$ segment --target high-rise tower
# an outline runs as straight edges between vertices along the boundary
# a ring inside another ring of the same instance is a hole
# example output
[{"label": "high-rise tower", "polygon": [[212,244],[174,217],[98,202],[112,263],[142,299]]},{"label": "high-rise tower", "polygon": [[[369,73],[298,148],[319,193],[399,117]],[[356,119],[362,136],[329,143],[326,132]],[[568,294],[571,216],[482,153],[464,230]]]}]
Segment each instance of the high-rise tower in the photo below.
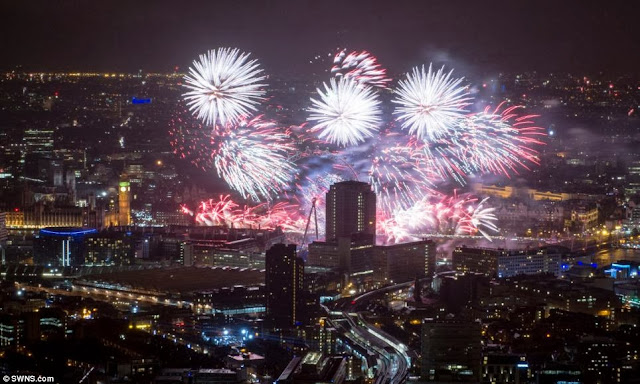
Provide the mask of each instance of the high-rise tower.
[{"label": "high-rise tower", "polygon": [[349,237],[356,234],[366,234],[375,237],[376,223],[376,196],[369,184],[357,181],[344,181],[332,185],[326,195],[326,240],[329,241],[342,237]]},{"label": "high-rise tower", "polygon": [[266,253],[265,277],[267,300],[266,310],[267,314],[267,319],[272,327],[280,329],[298,325],[302,320],[304,301],[304,261],[298,257],[295,244],[287,245],[280,243],[272,246]]}]

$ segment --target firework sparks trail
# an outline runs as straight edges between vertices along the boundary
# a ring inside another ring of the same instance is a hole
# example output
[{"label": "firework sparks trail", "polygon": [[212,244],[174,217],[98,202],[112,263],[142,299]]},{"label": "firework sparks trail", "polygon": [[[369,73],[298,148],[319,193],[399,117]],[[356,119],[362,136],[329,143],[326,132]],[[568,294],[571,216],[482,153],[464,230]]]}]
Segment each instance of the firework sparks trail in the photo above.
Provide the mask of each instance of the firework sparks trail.
[{"label": "firework sparks trail", "polygon": [[[195,214],[196,222],[202,224],[209,226],[217,226],[226,225],[231,222],[234,215],[233,213],[239,205],[232,201],[229,195],[224,196],[220,195],[218,200],[211,199],[200,203],[196,212],[191,213]],[[183,211],[191,212],[185,207],[183,207]]]},{"label": "firework sparks trail", "polygon": [[274,229],[281,226],[284,230],[299,231],[300,223],[296,215],[298,208],[296,205],[282,202],[271,205],[264,203],[253,206],[241,206],[237,203],[233,201],[230,195],[220,195],[217,200],[213,199],[201,202],[195,212],[184,206],[182,208],[183,212],[190,215],[195,216],[196,223],[208,226],[222,226],[238,228],[251,228]]},{"label": "firework sparks trail", "polygon": [[376,94],[371,87],[361,85],[347,78],[331,79],[329,85],[324,84],[324,90],[318,89],[319,100],[311,99],[313,107],[309,108],[310,114],[308,120],[315,123],[312,131],[319,131],[319,138],[323,139],[330,143],[336,144],[344,147],[358,144],[373,136],[381,122],[380,117],[379,101]]},{"label": "firework sparks trail", "polygon": [[262,72],[256,60],[248,60],[250,53],[242,53],[237,49],[222,48],[215,50],[210,50],[206,54],[200,55],[199,60],[195,60],[184,80],[184,87],[190,90],[183,95],[193,114],[207,125],[214,125],[218,123],[222,125],[237,123],[240,118],[248,115],[256,109],[256,105],[262,100],[265,93]]},{"label": "firework sparks trail", "polygon": [[455,130],[455,134],[446,139],[438,140],[423,147],[422,151],[418,151],[422,168],[434,169],[442,179],[452,178],[461,184],[465,184],[465,178],[472,174],[500,174],[508,177],[512,174],[517,174],[520,167],[529,170],[529,164],[539,165],[538,151],[532,147],[545,144],[540,138],[546,136],[543,128],[535,126],[533,122],[535,115],[527,115],[519,116],[517,112],[523,107],[515,106],[506,108],[501,111],[502,104],[493,110],[488,107],[482,112],[469,115],[459,121],[459,128]]},{"label": "firework sparks trail", "polygon": [[386,71],[377,61],[376,57],[365,51],[358,52],[356,51],[347,54],[345,50],[340,50],[335,56],[333,66],[330,73],[335,77],[342,77],[352,79],[361,84],[382,88],[386,88],[391,79],[387,77]]},{"label": "firework sparks trail", "polygon": [[381,137],[374,154],[368,162],[369,168],[367,172],[368,181],[372,186],[378,197],[378,207],[386,214],[401,209],[407,209],[426,196],[432,194],[435,187],[434,178],[429,168],[423,167],[416,160],[415,150],[421,147],[411,138],[389,133]]},{"label": "firework sparks trail", "polygon": [[487,231],[489,230],[495,233],[499,231],[499,229],[496,224],[497,218],[494,213],[495,208],[485,207],[485,204],[488,198],[484,198],[480,203],[475,206],[468,206],[468,215],[464,216],[458,225],[458,232],[473,234],[478,232],[491,242],[491,239]]},{"label": "firework sparks trail", "polygon": [[491,240],[487,231],[499,231],[495,223],[497,219],[493,212],[494,208],[485,208],[486,198],[476,205],[477,199],[467,195],[461,196],[456,194],[447,197],[441,194],[436,194],[426,197],[407,209],[398,209],[389,216],[379,213],[377,221],[378,231],[385,236],[388,242],[399,242],[416,239],[430,233],[447,234],[466,234],[473,235],[479,232],[486,238]]},{"label": "firework sparks trail", "polygon": [[243,198],[250,198],[256,201],[271,200],[274,195],[290,184],[296,172],[296,167],[289,159],[295,148],[293,143],[288,135],[279,131],[273,122],[264,120],[259,116],[251,120],[244,121],[235,129],[226,134],[214,158],[214,164],[219,176],[223,178],[231,188],[239,192]]},{"label": "firework sparks trail", "polygon": [[465,87],[461,86],[463,78],[456,79],[451,77],[453,70],[445,74],[444,67],[434,72],[431,65],[425,73],[425,67],[420,68],[415,67],[412,72],[407,74],[405,79],[400,81],[398,86],[395,90],[397,97],[391,102],[398,104],[394,112],[403,129],[409,129],[409,134],[413,134],[418,138],[426,141],[445,137],[455,127],[455,123],[464,116],[466,112],[465,108],[469,105],[471,100]]},{"label": "firework sparks trail", "polygon": [[223,135],[218,126],[211,128],[204,126],[186,111],[186,109],[179,108],[169,121],[169,130],[170,144],[174,154],[180,158],[188,161],[196,167],[206,171],[213,167],[213,159],[216,152],[219,141],[218,136]]}]

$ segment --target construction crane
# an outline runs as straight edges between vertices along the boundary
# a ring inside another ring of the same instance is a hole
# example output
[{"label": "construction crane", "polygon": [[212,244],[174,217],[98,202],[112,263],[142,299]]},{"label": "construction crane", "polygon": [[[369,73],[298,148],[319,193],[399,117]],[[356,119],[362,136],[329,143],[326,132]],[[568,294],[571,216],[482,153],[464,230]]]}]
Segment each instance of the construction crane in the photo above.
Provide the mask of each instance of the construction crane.
[{"label": "construction crane", "polygon": [[314,197],[312,200],[312,204],[309,213],[303,237],[302,247],[306,246],[307,242],[306,244],[307,235],[311,221],[311,217],[313,213],[315,225],[315,239],[318,240],[318,224],[317,217],[316,204],[317,198]]}]

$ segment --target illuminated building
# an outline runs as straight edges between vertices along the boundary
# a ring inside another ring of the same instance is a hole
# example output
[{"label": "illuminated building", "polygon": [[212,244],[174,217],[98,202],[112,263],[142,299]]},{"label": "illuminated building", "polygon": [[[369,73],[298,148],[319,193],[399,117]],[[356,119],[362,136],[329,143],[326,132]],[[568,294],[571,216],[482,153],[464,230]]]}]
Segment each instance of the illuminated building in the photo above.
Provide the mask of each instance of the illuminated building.
[{"label": "illuminated building", "polygon": [[365,234],[361,234],[348,237],[341,237],[334,241],[322,242],[314,242],[309,245],[308,261],[309,265],[336,269],[348,274],[350,279],[358,281],[394,282],[407,281],[419,277],[433,276],[435,269],[435,244],[431,241],[426,240],[385,246],[375,246],[373,237]]},{"label": "illuminated building", "polygon": [[499,354],[491,353],[483,357],[482,372],[483,382],[488,383],[515,384],[527,382],[530,376],[530,371],[529,366],[524,356],[505,354]]},{"label": "illuminated building", "polygon": [[555,363],[553,364],[547,364],[544,369],[541,369],[536,372],[536,383],[544,384],[573,383],[580,384],[584,382],[582,372],[578,366]]},{"label": "illuminated building", "polygon": [[509,186],[502,187],[491,185],[486,185],[479,183],[474,183],[472,186],[475,193],[484,195],[489,196],[499,197],[504,199],[514,197],[514,188]]},{"label": "illuminated building", "polygon": [[317,335],[318,349],[321,353],[329,355],[336,352],[336,340],[337,332],[335,328],[331,327],[329,323],[326,318],[322,317],[319,320],[316,326],[318,333]]},{"label": "illuminated building", "polygon": [[141,185],[144,177],[144,166],[141,164],[128,164],[125,168],[125,172],[129,177],[129,182],[134,184]]},{"label": "illuminated building", "polygon": [[193,251],[194,247],[192,242],[184,242],[184,241],[179,243],[179,263],[184,266],[192,266],[194,261],[193,256]]},{"label": "illuminated building", "polygon": [[356,181],[344,181],[332,185],[326,195],[326,242],[316,241],[309,245],[308,263],[311,265],[338,269],[346,274],[359,280],[372,280],[374,272],[374,258],[376,215],[376,196],[369,184]]},{"label": "illuminated building", "polygon": [[10,315],[5,314],[0,316],[0,348],[16,347],[20,346],[22,339],[22,331],[23,325],[20,320],[15,317]]},{"label": "illuminated building", "polygon": [[66,315],[62,309],[58,308],[41,308],[38,312],[40,333],[41,339],[64,338],[67,330]]},{"label": "illuminated building", "polygon": [[225,266],[243,268],[248,268],[265,269],[265,259],[263,253],[255,252],[248,252],[225,248],[214,249],[212,256],[212,266]]},{"label": "illuminated building", "polygon": [[6,263],[5,262],[5,250],[6,244],[5,244],[8,237],[8,232],[6,226],[6,213],[2,212],[0,212],[0,256],[2,264]]},{"label": "illuminated building", "polygon": [[117,232],[102,232],[102,233],[90,235],[85,240],[85,245],[86,251],[84,261],[85,265],[128,265],[133,264],[135,256],[135,243],[134,239],[129,233]]},{"label": "illuminated building", "polygon": [[628,178],[627,184],[625,187],[625,196],[632,196],[636,194],[640,193],[640,160],[635,160],[630,162],[631,163],[627,166]]},{"label": "illuminated building", "polygon": [[326,195],[326,238],[328,241],[342,237],[349,237],[355,234],[367,234],[375,237],[376,223],[376,197],[369,184],[363,182],[353,181],[344,181],[332,185]]},{"label": "illuminated building", "polygon": [[321,353],[315,352],[309,352],[303,357],[294,357],[283,371],[275,382],[279,384],[286,384],[301,383],[305,384],[318,383],[326,383],[341,384],[345,382],[347,375],[348,362],[346,356],[325,356]]},{"label": "illuminated building", "polygon": [[622,349],[620,344],[611,339],[603,338],[588,337],[583,339],[579,346],[577,354],[584,376],[586,382],[609,383],[621,383],[621,361]]},{"label": "illuminated building", "polygon": [[527,276],[523,275],[512,278],[513,296],[528,298],[535,298],[537,301],[545,303],[548,307],[569,312],[575,312],[589,314],[595,316],[607,316],[613,312],[615,307],[621,305],[619,285],[615,285],[616,290],[615,293],[609,289],[599,288],[576,283],[575,281],[568,281],[565,279],[558,279],[554,277],[545,278],[541,276]]},{"label": "illuminated building", "polygon": [[13,348],[18,349],[22,347],[26,344],[40,340],[40,331],[39,316],[38,312],[28,312],[12,315],[7,314],[4,312],[0,317],[0,348]]},{"label": "illuminated building", "polygon": [[265,278],[267,299],[266,304],[267,314],[266,318],[272,327],[280,329],[292,327],[301,324],[304,301],[303,297],[304,291],[304,261],[298,257],[295,244],[287,245],[280,243],[272,246],[266,253],[266,261]]},{"label": "illuminated building", "polygon": [[540,190],[524,187],[485,185],[481,183],[476,183],[472,184],[473,193],[480,195],[497,197],[503,199],[510,199],[515,198],[534,201],[567,202],[573,200],[581,200],[579,199],[592,200],[597,199],[597,195],[592,195],[581,193],[553,192]]},{"label": "illuminated building", "polygon": [[26,146],[26,153],[44,153],[48,154],[53,152],[54,142],[54,131],[50,129],[44,129],[40,130],[36,129],[28,129],[24,131],[23,142]]},{"label": "illuminated building", "polygon": [[34,240],[34,263],[38,265],[53,266],[75,266],[83,264],[84,260],[84,240],[86,236],[98,232],[94,229],[89,229],[69,227],[42,228]]},{"label": "illuminated building", "polygon": [[565,222],[565,227],[570,227],[577,224],[578,225],[577,230],[581,231],[592,228],[597,226],[598,222],[599,213],[597,205],[594,203],[586,203],[578,202],[577,204],[573,204],[567,209],[569,218]]},{"label": "illuminated building", "polygon": [[[118,226],[127,226],[131,225],[131,199],[130,182],[123,180],[119,182],[118,197]],[[123,174],[123,179],[125,176]]]},{"label": "illuminated building", "polygon": [[23,210],[17,208],[12,211],[6,212],[6,224],[7,228],[16,229],[39,229],[49,227],[83,227],[84,219],[83,209],[79,207],[69,206],[58,207],[46,206],[43,204],[37,204],[32,207]]},{"label": "illuminated building", "polygon": [[452,254],[452,261],[454,269],[460,273],[474,272],[483,274],[490,277],[510,277],[523,274],[531,274],[550,273],[560,277],[561,273],[562,255],[554,252],[547,248],[543,248],[532,250],[513,250],[482,248],[472,248],[463,246],[455,248]]},{"label": "illuminated building", "polygon": [[162,210],[155,210],[151,213],[152,217],[152,222],[154,226],[166,226],[173,225],[186,226],[193,225],[194,220],[192,216],[186,215],[180,210],[172,210],[168,211]]},{"label": "illuminated building", "polygon": [[4,212],[0,212],[0,243],[7,240],[8,233],[7,229],[6,220],[6,213]]},{"label": "illuminated building", "polygon": [[337,269],[352,276],[356,276],[372,278],[374,270],[374,255],[375,241],[373,235],[363,234],[356,234],[346,237],[340,237],[332,241],[322,242],[314,242],[309,244],[308,263],[309,265],[325,267]]},{"label": "illuminated building", "polygon": [[261,285],[249,286],[236,286],[230,287],[225,287],[197,292],[193,293],[194,301],[194,308],[196,313],[209,314],[222,314],[226,316],[232,316],[242,314],[252,314],[265,312],[265,287]]},{"label": "illuminated building", "polygon": [[441,321],[432,319],[425,319],[422,326],[422,378],[428,382],[480,382],[481,378],[482,358],[481,333],[481,324],[476,322]]},{"label": "illuminated building", "polygon": [[[623,303],[633,308],[640,308],[640,282],[636,279],[630,279],[625,281],[617,282],[614,285],[614,291]],[[623,273],[628,273],[628,269],[627,271],[626,268],[622,268]]]},{"label": "illuminated building", "polygon": [[375,246],[375,269],[378,281],[393,282],[405,282],[416,278],[429,277],[435,275],[436,248],[434,242],[429,240],[422,240],[413,242],[382,246]]},{"label": "illuminated building", "polygon": [[640,269],[640,263],[626,260],[621,260],[611,264],[610,268],[604,271],[606,275],[608,275],[615,279],[626,279],[637,278],[639,269]]},{"label": "illuminated building", "polygon": [[16,207],[13,211],[5,212],[5,223],[7,228],[24,228],[24,213]]}]

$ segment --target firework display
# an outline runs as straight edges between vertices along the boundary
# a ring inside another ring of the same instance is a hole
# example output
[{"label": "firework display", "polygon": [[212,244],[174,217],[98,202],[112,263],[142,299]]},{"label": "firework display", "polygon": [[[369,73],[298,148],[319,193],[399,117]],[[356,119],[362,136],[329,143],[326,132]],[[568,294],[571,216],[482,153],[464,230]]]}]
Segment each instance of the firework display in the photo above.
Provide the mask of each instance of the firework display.
[{"label": "firework display", "polygon": [[265,93],[261,81],[266,78],[260,75],[262,72],[256,60],[248,60],[250,54],[241,52],[237,49],[220,48],[216,50],[210,50],[207,54],[200,55],[199,60],[193,61],[193,67],[189,68],[189,73],[185,78],[185,86],[189,91],[183,95],[190,109],[198,118],[208,125],[235,123],[242,117],[254,111]]},{"label": "firework display", "polygon": [[331,74],[335,77],[341,77],[353,79],[358,83],[382,88],[386,88],[391,79],[387,77],[386,70],[378,63],[376,58],[367,51],[356,52],[355,50],[347,55],[346,50],[340,50],[335,56],[331,70]]},{"label": "firework display", "polygon": [[452,78],[452,70],[446,74],[443,67],[433,72],[431,64],[425,73],[425,66],[413,68],[412,72],[407,74],[405,79],[400,81],[395,91],[397,97],[392,102],[398,105],[394,111],[402,125],[403,129],[408,129],[410,133],[423,140],[432,140],[444,137],[455,129],[455,123],[464,116],[467,107],[470,103],[469,95],[465,87],[461,86],[463,78]]},{"label": "firework display", "polygon": [[317,124],[312,129],[319,132],[319,138],[324,139],[329,142],[343,146],[356,145],[373,136],[380,124],[380,113],[379,106],[380,102],[372,89],[348,78],[344,77],[338,80],[331,79],[329,85],[324,84],[324,91],[317,89],[319,99],[311,99],[313,107],[309,108],[310,114],[308,120]]},{"label": "firework display", "polygon": [[385,242],[403,242],[430,234],[463,235],[480,235],[489,239],[499,231],[495,214],[488,201],[463,192],[448,195],[440,190],[451,183],[464,186],[469,177],[487,174],[510,176],[539,163],[537,147],[543,144],[544,130],[534,124],[536,116],[523,113],[522,107],[499,105],[494,108],[476,108],[462,78],[453,78],[450,70],[416,67],[397,83],[391,101],[396,108],[388,117],[383,114],[381,96],[391,81],[373,55],[365,51],[339,51],[334,60],[330,78],[309,101],[307,123],[286,130],[262,115],[251,119],[248,112],[254,112],[263,94],[257,64],[238,51],[221,49],[202,56],[191,76],[213,70],[222,72],[221,65],[235,76],[214,91],[204,86],[185,95],[185,100],[207,127],[182,111],[172,121],[170,141],[175,153],[205,170],[213,169],[241,199],[253,201],[248,205],[226,196],[203,202],[193,211],[184,205],[184,212],[193,215],[198,224],[232,226],[238,228],[281,228],[290,233],[303,234],[311,211],[316,210],[319,229],[324,229],[325,195],[331,184],[346,180],[368,181],[377,195],[377,232]]},{"label": "firework display", "polygon": [[437,193],[430,196],[423,198],[407,209],[399,209],[394,211],[391,216],[379,215],[378,226],[378,231],[386,236],[386,240],[390,242],[400,242],[414,239],[419,233],[435,233],[453,235],[474,235],[478,232],[490,240],[487,230],[495,231],[499,230],[495,224],[496,219],[492,208],[485,208],[486,198],[479,203],[476,198],[466,195],[455,195],[448,197]]},{"label": "firework display", "polygon": [[231,188],[239,192],[243,198],[250,198],[255,201],[270,200],[273,194],[288,186],[295,174],[295,166],[289,159],[289,154],[294,152],[293,142],[286,133],[279,132],[273,122],[265,121],[258,117],[251,120],[242,122],[239,126],[223,135],[219,136],[220,146],[214,156],[214,164],[219,176],[223,178]]},{"label": "firework display", "polygon": [[511,107],[501,110],[502,104],[493,110],[488,107],[482,112],[468,115],[458,121],[458,126],[454,134],[447,138],[433,141],[430,145],[425,145],[420,148],[419,155],[420,168],[432,169],[441,179],[452,178],[463,185],[467,176],[477,174],[500,174],[507,176],[518,173],[518,168],[529,169],[530,164],[538,164],[538,152],[534,146],[543,144],[541,137],[546,135],[543,129],[534,125],[533,120],[538,116],[532,115],[518,116],[519,107]]},{"label": "firework display", "polygon": [[372,186],[378,197],[378,204],[381,210],[387,214],[396,210],[408,209],[421,199],[433,194],[437,179],[430,168],[424,166],[420,162],[415,140],[405,138],[396,134],[387,134],[381,138],[376,151],[370,162],[370,167],[368,171],[368,181]]},{"label": "firework display", "polygon": [[218,199],[212,199],[201,202],[195,211],[190,210],[187,206],[182,206],[183,213],[195,216],[195,221],[199,224],[209,226],[222,226],[238,228],[251,228],[274,229],[277,227],[282,227],[287,230],[294,231],[298,230],[301,224],[291,219],[295,214],[297,206],[282,202],[271,205],[264,203],[253,206],[242,206],[232,200],[229,195],[220,195]]}]

